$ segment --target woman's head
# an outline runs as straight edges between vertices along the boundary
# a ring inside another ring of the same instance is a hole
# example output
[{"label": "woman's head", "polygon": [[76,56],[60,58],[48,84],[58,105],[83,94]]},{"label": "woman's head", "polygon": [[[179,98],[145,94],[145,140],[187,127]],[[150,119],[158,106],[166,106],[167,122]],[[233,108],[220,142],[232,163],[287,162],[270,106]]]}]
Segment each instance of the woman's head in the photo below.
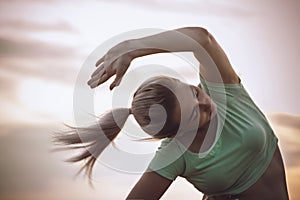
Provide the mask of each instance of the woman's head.
[{"label": "woman's head", "polygon": [[177,108],[179,104],[178,100],[174,92],[178,80],[173,78],[162,76],[158,76],[147,80],[138,88],[134,94],[132,102],[132,106],[131,110],[136,120],[145,132],[151,135],[155,138],[160,138],[171,137],[175,135],[178,130],[180,122],[176,119],[179,114],[180,116],[180,109],[178,113]]},{"label": "woman's head", "polygon": [[184,133],[193,130],[197,130],[209,122],[215,113],[215,106],[209,97],[201,88],[184,83],[177,79],[164,76],[158,76],[147,80],[138,88],[134,95],[132,103],[132,113],[137,121],[144,131],[156,138],[173,137],[179,132]]}]

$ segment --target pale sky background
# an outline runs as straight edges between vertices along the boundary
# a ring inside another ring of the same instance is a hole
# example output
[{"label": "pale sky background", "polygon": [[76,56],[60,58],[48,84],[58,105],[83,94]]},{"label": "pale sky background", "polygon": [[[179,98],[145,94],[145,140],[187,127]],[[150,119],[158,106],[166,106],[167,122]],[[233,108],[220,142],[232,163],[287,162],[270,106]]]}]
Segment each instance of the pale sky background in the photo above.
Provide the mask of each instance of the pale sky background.
[{"label": "pale sky background", "polygon": [[[299,146],[300,130],[300,95],[297,82],[300,71],[300,62],[299,58],[300,46],[299,38],[300,32],[299,14],[300,2],[296,0],[268,0],[264,1],[242,0],[201,0],[148,0],[142,1],[132,0],[88,1],[70,0],[0,0],[0,153],[0,198],[15,199],[124,199],[140,175],[117,172],[100,164],[96,166],[96,181],[94,190],[90,189],[86,181],[80,177],[75,180],[71,179],[79,166],[61,162],[68,154],[54,154],[48,152],[51,147],[49,131],[55,130],[64,122],[73,124],[73,93],[77,77],[86,59],[97,47],[114,37],[132,30],[148,28],[159,29],[171,29],[187,26],[203,26],[213,34],[227,53],[242,82],[258,105],[269,117],[273,126],[279,137],[287,168],[289,187],[292,199],[300,199],[296,189],[300,187],[300,150]],[[158,55],[148,59],[141,59],[133,63],[135,66],[152,63],[172,66],[188,79],[197,82],[197,77],[191,70],[181,67],[185,64],[174,56]],[[187,182],[180,180],[175,182],[165,195],[163,199],[200,199],[201,195]],[[110,108],[113,95],[108,90],[108,83],[95,91],[95,114],[101,114],[102,111]],[[94,71],[94,66],[90,66],[90,71]],[[142,144],[136,144],[135,148],[139,148]],[[82,87],[87,90],[87,86]]]}]

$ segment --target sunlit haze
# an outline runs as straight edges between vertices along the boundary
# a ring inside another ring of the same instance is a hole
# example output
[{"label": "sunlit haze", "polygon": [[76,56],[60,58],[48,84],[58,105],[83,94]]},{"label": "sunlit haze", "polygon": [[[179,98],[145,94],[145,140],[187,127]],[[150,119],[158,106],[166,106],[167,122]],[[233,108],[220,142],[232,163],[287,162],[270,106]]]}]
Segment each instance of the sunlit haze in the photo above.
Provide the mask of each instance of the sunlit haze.
[{"label": "sunlit haze", "polygon": [[[141,174],[124,173],[97,162],[95,173],[95,190],[91,189],[86,180],[80,177],[74,181],[73,176],[80,165],[71,165],[62,161],[70,155],[63,153],[49,153],[52,148],[50,133],[61,128],[63,123],[74,124],[74,90],[78,81],[79,73],[87,59],[96,48],[111,39],[129,31],[148,28],[164,30],[188,26],[203,26],[212,33],[227,53],[232,64],[253,99],[268,117],[279,139],[287,169],[289,191],[292,199],[300,199],[297,189],[300,185],[300,150],[299,146],[300,132],[300,95],[298,85],[300,70],[300,62],[299,58],[300,46],[299,38],[300,32],[299,15],[300,3],[296,0],[282,1],[276,0],[258,1],[194,0],[185,1],[181,0],[147,0],[143,1],[129,0],[120,1],[96,0],[79,1],[63,0],[0,0],[0,103],[1,107],[0,116],[0,199],[7,199],[124,199]],[[164,66],[175,71],[185,80],[196,85],[199,80],[196,72],[181,55],[183,55],[196,62],[189,53],[174,55],[157,55],[135,60],[131,70],[125,81],[132,84],[141,82],[139,67],[149,65]],[[98,115],[111,108],[119,94],[117,90],[112,92],[108,89],[110,81],[93,91],[94,105],[94,113],[89,113],[83,104],[80,109],[88,116]],[[201,199],[202,195],[190,184],[182,179],[177,179],[162,199]],[[123,136],[118,137],[116,144],[124,151],[133,152],[139,149],[139,154],[155,152],[159,142],[142,142],[132,141],[127,138],[126,127]],[[129,105],[131,100],[123,95],[119,102]],[[97,58],[96,56],[88,70],[92,72]],[[131,117],[127,126],[136,124]],[[87,85],[81,85],[83,90],[91,90]],[[128,89],[137,88],[137,84],[128,86]],[[141,130],[136,131],[144,136]]]}]

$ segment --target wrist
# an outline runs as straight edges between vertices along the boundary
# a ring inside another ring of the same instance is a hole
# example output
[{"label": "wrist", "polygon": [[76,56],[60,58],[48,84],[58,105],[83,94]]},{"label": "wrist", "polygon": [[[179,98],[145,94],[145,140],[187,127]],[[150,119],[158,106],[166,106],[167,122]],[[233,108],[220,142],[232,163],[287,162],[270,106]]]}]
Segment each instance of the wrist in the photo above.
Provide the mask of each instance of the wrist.
[{"label": "wrist", "polygon": [[127,41],[128,49],[130,49],[129,53],[131,57],[135,58],[149,55],[153,54],[167,52],[161,47],[160,49],[159,46],[155,41],[148,40],[144,38],[140,39],[135,39],[129,40]]},{"label": "wrist", "polygon": [[149,48],[147,48],[147,47],[141,40],[137,39],[131,39],[126,41],[125,42],[125,47],[129,56],[133,58],[132,59],[143,56],[148,55]]}]

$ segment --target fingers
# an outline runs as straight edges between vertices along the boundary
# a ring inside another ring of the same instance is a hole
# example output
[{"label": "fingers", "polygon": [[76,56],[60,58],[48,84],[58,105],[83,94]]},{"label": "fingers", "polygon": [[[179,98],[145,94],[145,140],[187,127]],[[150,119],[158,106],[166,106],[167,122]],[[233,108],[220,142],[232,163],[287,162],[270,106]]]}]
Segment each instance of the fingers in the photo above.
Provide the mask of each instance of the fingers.
[{"label": "fingers", "polygon": [[103,67],[103,63],[101,64],[102,66],[98,68],[92,73],[91,77],[93,77],[97,75],[102,73],[102,70],[103,72],[105,68]]},{"label": "fingers", "polygon": [[110,90],[111,90],[120,84],[120,83],[122,79],[123,78],[116,78],[110,86]]},{"label": "fingers", "polygon": [[128,65],[124,65],[123,63],[123,66],[116,71],[116,77],[112,84],[110,86],[110,90],[111,90],[115,87],[119,85],[125,73],[127,68],[128,68]]},{"label": "fingers", "polygon": [[91,79],[88,81],[88,85],[90,82],[94,82],[93,81],[98,79],[102,77],[100,76],[103,76],[106,72],[105,68],[101,67],[102,68],[99,68],[92,74]]},{"label": "fingers", "polygon": [[93,72],[95,73],[90,79],[87,83],[90,87],[96,83],[97,83],[102,79],[107,78],[105,77],[109,75],[107,74],[106,73],[105,69],[103,69],[99,70],[97,73]]},{"label": "fingers", "polygon": [[104,69],[103,72],[94,76],[88,81],[88,85],[90,85],[90,86],[96,82],[97,83],[102,81],[102,79],[106,79],[107,80],[106,78],[112,77],[107,74],[106,73]]},{"label": "fingers", "polygon": [[89,85],[92,89],[98,86],[108,80],[111,76],[109,76],[106,74],[105,74],[99,79],[94,79],[93,81],[89,80],[92,81],[88,83]]},{"label": "fingers", "polygon": [[99,59],[96,63],[95,66],[97,67],[104,61],[105,57],[105,55]]}]

